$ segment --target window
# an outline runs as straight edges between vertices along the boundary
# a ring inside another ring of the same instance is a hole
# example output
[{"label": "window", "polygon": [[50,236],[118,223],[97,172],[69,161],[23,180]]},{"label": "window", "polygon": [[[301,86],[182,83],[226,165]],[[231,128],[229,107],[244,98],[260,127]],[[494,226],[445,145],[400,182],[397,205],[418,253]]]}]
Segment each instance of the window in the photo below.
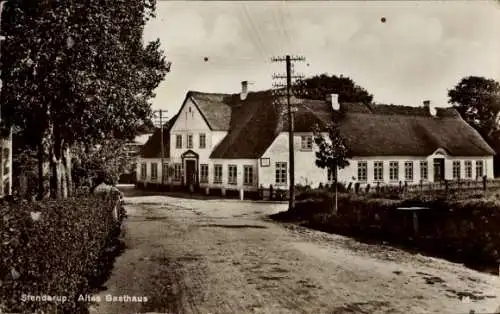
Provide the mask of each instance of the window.
[{"label": "window", "polygon": [[208,183],[208,164],[200,164],[200,182],[203,183]]},{"label": "window", "polygon": [[285,162],[276,162],[275,167],[275,180],[276,184],[280,185],[281,184],[282,185],[287,183],[287,163]]},{"label": "window", "polygon": [[427,161],[420,161],[420,176],[421,180],[428,180],[428,165]]},{"label": "window", "polygon": [[383,162],[381,161],[378,161],[374,162],[374,181],[383,181]]},{"label": "window", "polygon": [[156,163],[151,163],[151,180],[153,180],[153,181],[158,179],[158,164]]},{"label": "window", "polygon": [[189,149],[193,148],[193,135],[189,134],[187,137],[187,148]]},{"label": "window", "polygon": [[177,181],[181,181],[182,179],[182,165],[181,163],[178,163],[174,164],[174,180]]},{"label": "window", "polygon": [[141,163],[141,169],[140,174],[141,180],[146,180],[147,174],[147,164],[145,163]]},{"label": "window", "polygon": [[478,179],[483,177],[484,175],[483,165],[483,161],[482,160],[478,160],[477,162],[476,160],[476,178]]},{"label": "window", "polygon": [[413,162],[411,161],[406,161],[405,164],[405,181],[413,181],[414,172],[413,167]]},{"label": "window", "polygon": [[247,165],[245,165],[244,168],[244,184],[247,185],[253,185],[253,166]]},{"label": "window", "polygon": [[237,166],[235,165],[228,165],[228,183],[231,184],[237,184]]},{"label": "window", "polygon": [[163,178],[166,178],[164,179],[168,178],[168,165],[169,167],[168,163],[164,163],[163,166],[162,170],[162,174]]},{"label": "window", "polygon": [[453,179],[460,179],[460,161],[453,161],[452,167],[453,171]]},{"label": "window", "polygon": [[204,134],[200,134],[199,137],[199,148],[206,148],[206,135]]},{"label": "window", "polygon": [[218,184],[222,183],[222,165],[218,164],[215,164],[214,167],[214,184]]},{"label": "window", "polygon": [[398,181],[399,179],[399,162],[395,161],[391,161],[389,165],[389,177],[390,181]]},{"label": "window", "polygon": [[358,181],[365,182],[367,181],[367,162],[365,161],[359,161],[357,165],[358,169],[357,170]]},{"label": "window", "polygon": [[472,178],[472,161],[468,160],[469,161],[464,161],[465,174],[465,178],[470,179]]},{"label": "window", "polygon": [[180,149],[181,147],[182,149],[182,135],[176,135],[176,148]]},{"label": "window", "polygon": [[301,149],[304,150],[312,150],[313,140],[312,141],[312,136],[308,135],[306,136],[301,136]]}]

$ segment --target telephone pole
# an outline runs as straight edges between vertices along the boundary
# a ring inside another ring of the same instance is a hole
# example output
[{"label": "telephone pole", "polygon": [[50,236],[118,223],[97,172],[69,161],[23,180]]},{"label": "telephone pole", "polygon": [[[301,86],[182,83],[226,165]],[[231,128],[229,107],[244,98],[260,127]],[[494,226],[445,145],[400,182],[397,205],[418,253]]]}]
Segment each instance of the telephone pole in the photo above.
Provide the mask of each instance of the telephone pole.
[{"label": "telephone pole", "polygon": [[163,114],[166,114],[167,110],[158,109],[160,110],[154,110],[155,125],[159,125],[160,131],[160,136],[161,156],[161,168],[160,166],[161,172],[161,184],[163,187],[164,183],[165,172],[164,159],[164,147],[163,130],[164,122],[163,118]]},{"label": "telephone pole", "polygon": [[[291,57],[289,54],[284,57],[273,57],[271,62],[286,62],[286,75],[280,75],[274,74],[272,79],[286,79],[286,85],[279,83],[272,84],[279,90],[282,90],[286,86],[286,94],[288,113],[288,119],[289,157],[289,210],[293,210],[295,207],[295,169],[294,146],[294,112],[297,111],[297,107],[292,107],[291,102],[291,95],[292,79],[299,79],[304,77],[301,75],[292,75],[293,68],[292,62],[301,61],[305,61],[305,57]],[[280,98],[280,94],[278,91],[278,99]]]}]

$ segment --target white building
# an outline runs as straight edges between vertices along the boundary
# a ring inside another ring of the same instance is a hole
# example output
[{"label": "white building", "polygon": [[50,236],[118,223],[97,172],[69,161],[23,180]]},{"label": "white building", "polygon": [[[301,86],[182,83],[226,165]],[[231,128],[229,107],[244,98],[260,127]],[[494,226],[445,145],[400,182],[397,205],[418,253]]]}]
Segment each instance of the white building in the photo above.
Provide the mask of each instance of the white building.
[{"label": "white building", "polygon": [[[295,115],[295,184],[317,186],[321,183],[329,183],[333,179],[326,169],[318,168],[315,164],[315,145],[312,138],[312,125],[319,124],[326,132],[326,126],[335,120],[348,145],[351,157],[349,166],[339,171],[339,181],[346,184],[358,182],[362,185],[413,183],[451,179],[475,180],[483,176],[493,178],[493,150],[474,129],[465,122],[453,108],[439,108],[432,110],[427,102],[421,107],[410,107],[337,102],[337,98],[334,94],[331,101],[292,99],[297,109]],[[172,167],[171,184],[178,186],[192,185],[214,189],[255,191],[261,186],[287,189],[289,173],[288,138],[288,125],[285,101],[276,102],[270,91],[248,92],[245,81],[239,94],[216,94],[196,92],[188,92],[184,102],[177,115],[166,123],[164,130],[165,168]],[[138,184],[159,184],[161,179],[159,131],[145,145],[139,161]]]}]

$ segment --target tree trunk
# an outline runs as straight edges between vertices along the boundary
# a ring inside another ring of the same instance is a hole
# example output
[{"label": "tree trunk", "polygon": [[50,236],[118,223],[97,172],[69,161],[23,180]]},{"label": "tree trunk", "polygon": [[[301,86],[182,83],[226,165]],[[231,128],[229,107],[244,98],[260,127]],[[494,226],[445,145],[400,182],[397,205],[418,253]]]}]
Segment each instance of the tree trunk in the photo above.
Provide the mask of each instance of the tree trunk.
[{"label": "tree trunk", "polygon": [[67,194],[67,196],[71,197],[74,193],[74,189],[73,182],[72,174],[71,153],[69,145],[64,146],[63,155],[63,164],[65,171],[65,179]]},{"label": "tree trunk", "polygon": [[68,198],[68,194],[67,181],[65,165],[62,159],[59,164],[61,177],[61,195],[63,199],[64,199]]},{"label": "tree trunk", "polygon": [[335,178],[335,194],[334,205],[333,214],[336,215],[337,215],[338,211],[338,187],[337,178]]},{"label": "tree trunk", "polygon": [[64,143],[56,131],[54,135],[54,140],[51,151],[51,169],[52,175],[51,186],[51,197],[55,199],[67,198],[67,193],[64,192],[66,188],[65,183],[63,179],[65,175],[63,172],[64,171],[62,161],[62,148]]},{"label": "tree trunk", "polygon": [[45,177],[44,166],[44,157],[45,149],[43,143],[43,139],[40,139],[38,147],[38,192],[37,199],[39,199],[40,200],[44,198],[45,194],[45,183],[44,181]]}]

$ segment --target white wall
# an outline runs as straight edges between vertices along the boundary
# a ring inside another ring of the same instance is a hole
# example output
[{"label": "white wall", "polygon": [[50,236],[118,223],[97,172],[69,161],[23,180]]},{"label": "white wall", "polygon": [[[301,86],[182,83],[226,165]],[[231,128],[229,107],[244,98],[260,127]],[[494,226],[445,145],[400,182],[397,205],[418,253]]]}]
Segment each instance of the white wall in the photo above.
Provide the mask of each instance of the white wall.
[{"label": "white wall", "polygon": [[[161,183],[161,173],[162,169],[161,162],[161,158],[143,158],[139,157],[136,165],[137,169],[136,174],[136,178],[138,182],[157,183]],[[157,163],[158,167],[157,179],[152,181],[151,176],[151,164],[153,163]],[[142,179],[141,174],[141,165],[146,162],[146,179],[144,180]],[[170,163],[170,160],[168,158],[164,158],[164,163]]]},{"label": "white wall", "polygon": [[[327,170],[317,167],[315,163],[315,145],[313,145],[313,150],[305,151],[301,149],[301,135],[312,135],[312,133],[297,133],[294,138],[295,160],[295,184],[310,185],[315,188],[320,183],[327,183]],[[289,183],[287,176],[287,184],[283,186],[276,185],[275,178],[275,168],[276,162],[287,162],[287,172],[289,172],[289,152],[288,133],[282,132],[275,140],[262,156],[262,158],[270,158],[270,167],[261,167],[259,161],[259,185],[263,185],[267,189],[272,183],[273,187],[287,188]]]},{"label": "white wall", "polygon": [[[257,160],[251,159],[212,159],[209,163],[208,184],[200,182],[200,186],[204,187],[217,188],[224,188],[228,190],[242,189],[246,191],[253,191],[257,190],[258,186],[257,184],[259,179],[257,163]],[[253,166],[253,186],[244,185],[244,166],[246,165]],[[237,183],[236,185],[228,183],[228,165],[237,165]],[[214,184],[214,164],[222,164],[222,184]]]},{"label": "white wall", "polygon": [[211,134],[211,151],[215,149],[225,137],[226,136],[228,132],[226,131],[212,131]]},{"label": "white wall", "polygon": [[[374,161],[384,161],[384,184],[399,184],[399,181],[405,183],[405,172],[404,163],[407,161],[413,161],[413,180],[407,184],[414,184],[419,183],[421,179],[420,174],[420,161],[425,160],[428,165],[428,181],[433,183],[434,179],[433,158],[445,158],[445,179],[449,180],[453,180],[453,161],[457,160],[461,161],[460,172],[460,178],[465,181],[465,165],[464,161],[468,160],[472,161],[472,179],[476,179],[476,160],[483,160],[484,166],[484,172],[489,180],[493,178],[493,157],[465,157],[434,154],[427,157],[405,156],[362,157],[357,157],[350,160],[350,165],[343,169],[339,170],[339,181],[344,183],[357,182],[357,165],[358,161],[366,161],[368,166],[367,178],[367,182],[359,182],[362,183],[377,184],[374,180]],[[389,179],[389,163],[392,161],[399,161],[399,180],[391,182]]]},{"label": "white wall", "polygon": [[[389,156],[367,157],[356,157],[350,160],[350,165],[343,169],[339,169],[339,181],[347,184],[350,182],[357,183],[357,161],[367,161],[367,181],[362,183],[375,184],[374,179],[374,161],[380,161],[384,162],[383,173],[384,179],[383,184],[399,184],[399,181],[405,182],[405,167],[404,163],[407,161],[413,161],[413,181],[408,183],[420,183],[420,161],[425,160],[428,164],[428,181],[432,182],[434,178],[433,163],[433,159],[441,157],[445,159],[445,179],[453,179],[453,169],[452,164],[454,160],[461,160],[461,178],[465,179],[465,167],[464,160],[472,160],[472,178],[476,179],[476,171],[475,160],[484,160],[484,171],[488,178],[493,178],[493,157],[468,157],[450,156],[439,150],[437,152],[427,157],[413,156]],[[305,151],[301,150],[301,136],[308,133],[297,133],[294,139],[295,159],[295,183],[305,185],[316,187],[321,183],[328,183],[327,170],[317,167],[315,163],[315,153],[317,146],[313,144],[313,151]],[[287,132],[282,132],[275,140],[263,155],[262,158],[270,158],[270,167],[261,167],[259,161],[259,184],[267,188],[271,184],[276,188],[275,177],[275,162],[287,162],[287,166],[289,171],[288,136]],[[390,168],[389,166],[390,161],[399,161],[399,180],[390,182],[389,177]]]},{"label": "white wall", "polygon": [[[193,135],[193,148],[189,148],[200,155],[200,161],[207,161],[211,151],[212,143],[212,137],[210,129],[200,112],[191,100],[192,99],[187,99],[179,114],[178,118],[172,127],[170,133],[170,157],[173,162],[181,162],[181,155],[188,150],[187,145],[187,140],[188,134]],[[204,133],[206,137],[206,148],[199,148],[199,134]],[[182,148],[176,148],[176,135],[182,135]]]}]

